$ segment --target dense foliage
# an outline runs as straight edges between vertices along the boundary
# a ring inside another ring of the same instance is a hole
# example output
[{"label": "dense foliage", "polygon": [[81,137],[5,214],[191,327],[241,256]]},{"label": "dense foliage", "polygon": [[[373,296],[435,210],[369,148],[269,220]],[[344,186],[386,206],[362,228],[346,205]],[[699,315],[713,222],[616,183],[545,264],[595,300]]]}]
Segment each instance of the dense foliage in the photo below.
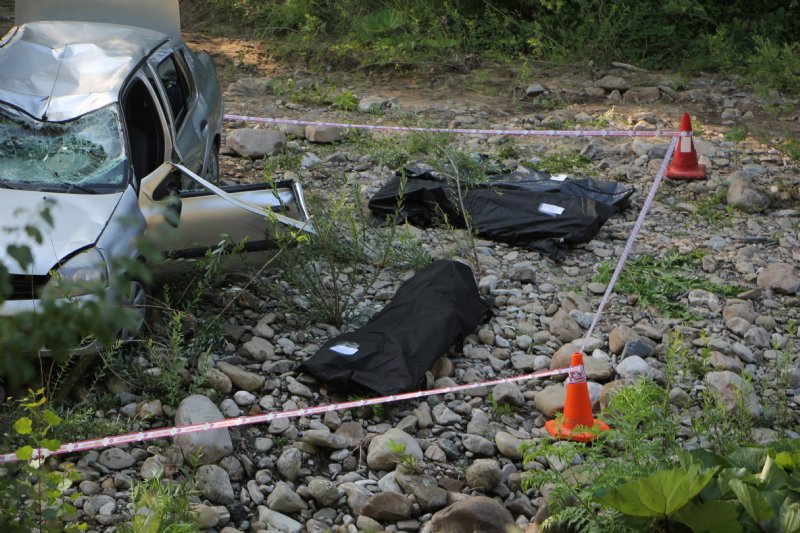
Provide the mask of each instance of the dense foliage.
[{"label": "dense foliage", "polygon": [[800,71],[800,46],[796,37],[800,31],[800,0],[766,0],[758,2],[707,0],[516,0],[508,1],[448,0],[441,2],[381,0],[206,0],[219,16],[231,22],[250,24],[260,36],[275,42],[278,52],[304,55],[310,59],[359,63],[400,64],[430,62],[460,63],[472,56],[512,59],[522,57],[561,61],[594,62],[624,61],[651,68],[680,67],[695,69],[748,71],[755,77],[769,78],[771,85],[778,90],[797,90]]}]

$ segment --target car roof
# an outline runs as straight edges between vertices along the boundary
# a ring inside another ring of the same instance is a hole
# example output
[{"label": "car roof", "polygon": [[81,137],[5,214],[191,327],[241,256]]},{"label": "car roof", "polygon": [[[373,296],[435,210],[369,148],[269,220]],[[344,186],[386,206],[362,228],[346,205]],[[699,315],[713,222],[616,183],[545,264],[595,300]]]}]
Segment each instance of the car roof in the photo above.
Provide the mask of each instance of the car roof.
[{"label": "car roof", "polygon": [[133,70],[162,44],[169,40],[168,36],[159,32],[142,28],[115,24],[88,22],[45,21],[24,24],[12,29],[0,44],[0,101],[7,103],[38,119],[53,121],[67,121],[118,101],[121,89]]}]

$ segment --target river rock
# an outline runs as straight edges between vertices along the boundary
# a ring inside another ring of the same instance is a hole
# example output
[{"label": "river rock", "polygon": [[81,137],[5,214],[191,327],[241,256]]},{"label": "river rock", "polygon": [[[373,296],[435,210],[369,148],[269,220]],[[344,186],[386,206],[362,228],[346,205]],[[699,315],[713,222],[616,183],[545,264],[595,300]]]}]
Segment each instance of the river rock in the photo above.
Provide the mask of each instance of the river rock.
[{"label": "river rock", "polygon": [[757,285],[762,288],[772,290],[777,293],[788,294],[796,294],[800,288],[800,279],[794,266],[788,263],[773,263],[768,265],[758,274],[757,281]]},{"label": "river rock", "polygon": [[[395,465],[398,457],[397,453],[389,448],[402,448],[404,454],[408,454],[418,460],[422,460],[423,456],[423,452],[416,440],[410,435],[396,428],[392,428],[384,433],[373,438],[369,446],[367,457],[367,464],[370,469],[379,471],[392,469]],[[393,444],[389,443],[393,440]]]},{"label": "river rock", "polygon": [[434,514],[431,520],[430,533],[463,533],[470,532],[493,533],[508,533],[517,531],[513,516],[505,507],[491,498],[483,496],[478,496],[458,501]]},{"label": "river rock", "polygon": [[241,156],[252,159],[260,159],[266,156],[272,156],[283,152],[286,146],[286,135],[279,131],[267,129],[251,129],[243,128],[234,130],[227,136],[226,143],[229,148]]},{"label": "river rock", "polygon": [[234,500],[234,492],[227,472],[218,466],[214,465],[204,465],[199,468],[195,474],[195,482],[200,493],[213,503],[224,504],[231,504]]},{"label": "river rock", "polygon": [[373,495],[369,498],[361,511],[362,514],[379,521],[394,521],[405,520],[411,516],[412,508],[412,502],[406,497],[393,492],[384,492]]},{"label": "river rock", "polygon": [[[228,429],[217,429],[206,431],[179,435],[174,438],[186,459],[194,461],[198,464],[214,463],[225,457],[229,456],[233,451],[233,446]],[[191,395],[183,400],[179,405],[175,417],[175,424],[179,426],[218,421],[224,419],[223,415],[210,399],[202,395]]]},{"label": "river rock", "polygon": [[501,470],[497,461],[493,459],[477,459],[468,468],[466,474],[466,481],[468,486],[474,489],[489,491],[499,484],[502,478]]}]

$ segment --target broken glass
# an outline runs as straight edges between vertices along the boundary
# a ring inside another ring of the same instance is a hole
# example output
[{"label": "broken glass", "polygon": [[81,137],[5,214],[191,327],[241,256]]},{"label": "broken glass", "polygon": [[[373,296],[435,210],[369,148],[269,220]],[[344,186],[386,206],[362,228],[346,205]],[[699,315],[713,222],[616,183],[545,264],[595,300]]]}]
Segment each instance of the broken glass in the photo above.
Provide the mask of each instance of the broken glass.
[{"label": "broken glass", "polygon": [[126,159],[118,107],[113,105],[98,110],[71,121],[62,123],[38,121],[0,106],[0,187],[82,193],[115,190],[122,188],[125,179],[124,164]]}]

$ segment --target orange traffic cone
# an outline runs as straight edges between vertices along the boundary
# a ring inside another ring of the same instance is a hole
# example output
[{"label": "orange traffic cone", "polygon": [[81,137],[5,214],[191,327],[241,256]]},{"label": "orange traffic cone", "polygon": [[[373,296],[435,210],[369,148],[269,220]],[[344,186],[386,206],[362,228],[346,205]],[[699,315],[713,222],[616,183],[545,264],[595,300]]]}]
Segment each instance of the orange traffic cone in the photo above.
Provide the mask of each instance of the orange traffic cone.
[{"label": "orange traffic cone", "polygon": [[594,419],[588,389],[585,371],[583,365],[583,356],[579,351],[572,354],[571,367],[579,367],[579,370],[569,371],[566,387],[567,387],[565,407],[563,413],[563,420],[553,420],[546,422],[545,427],[550,434],[556,438],[581,442],[591,442],[596,436],[597,431],[606,431],[610,429],[608,425],[601,421]]},{"label": "orange traffic cone", "polygon": [[[666,175],[668,178],[689,180],[687,179],[705,179],[706,175],[705,165],[699,165],[697,156],[692,137],[679,137],[678,146],[675,152],[671,164],[667,167]],[[680,131],[685,132],[692,132],[691,120],[688,113],[683,113],[680,124]]]}]

